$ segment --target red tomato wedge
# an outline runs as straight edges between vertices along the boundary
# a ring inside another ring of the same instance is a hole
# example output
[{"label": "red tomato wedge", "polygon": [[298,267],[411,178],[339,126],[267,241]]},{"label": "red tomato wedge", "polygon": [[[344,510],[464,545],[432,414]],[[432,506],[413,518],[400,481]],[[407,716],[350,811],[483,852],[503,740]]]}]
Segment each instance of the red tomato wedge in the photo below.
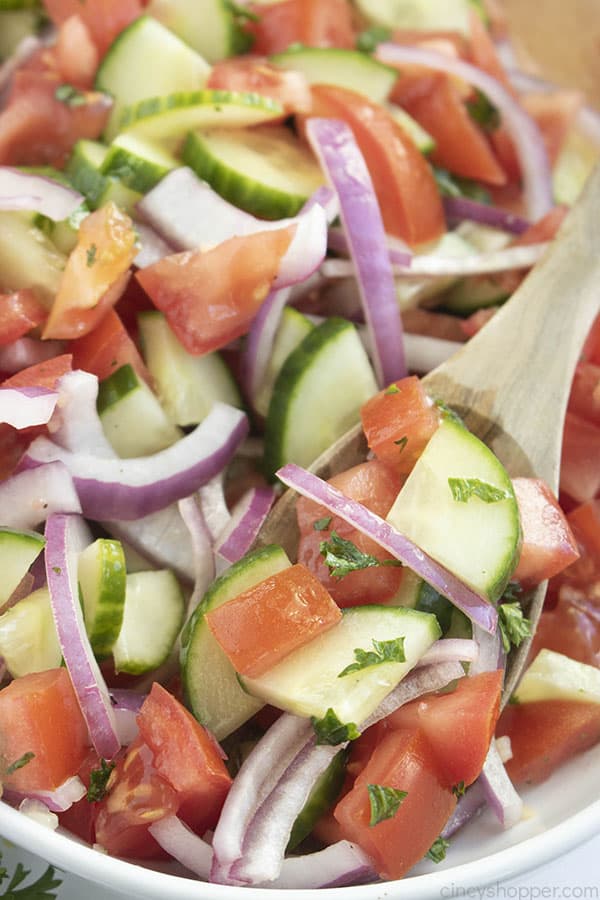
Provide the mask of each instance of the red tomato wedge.
[{"label": "red tomato wedge", "polygon": [[[403,569],[396,566],[375,567],[352,572],[340,579],[334,578],[330,573],[320,552],[321,543],[328,540],[334,531],[343,538],[352,542],[364,553],[369,554],[380,560],[392,560],[391,556],[377,544],[317,504],[299,497],[296,508],[300,532],[300,540],[298,548],[298,561],[310,569],[327,589],[337,604],[341,607],[369,604],[385,603],[393,597],[401,584]],[[395,500],[401,485],[401,479],[377,459],[358,465],[331,478],[329,482],[347,496],[360,502],[384,518]],[[320,530],[313,526],[318,522]]]},{"label": "red tomato wedge", "polygon": [[53,48],[55,61],[58,71],[65,82],[79,89],[87,89],[92,87],[100,58],[98,50],[92,39],[89,29],[80,15],[72,15],[63,22],[58,30],[57,41]]},{"label": "red tomato wedge", "polygon": [[558,700],[548,700],[507,706],[498,723],[497,736],[510,736],[513,756],[506,764],[507,772],[515,784],[535,784],[544,781],[563,763],[576,754],[588,749],[600,740],[600,704]]},{"label": "red tomato wedge", "polygon": [[600,467],[598,463],[600,456],[600,427],[570,413],[566,413],[561,463],[560,488],[572,499],[581,503],[593,499],[600,491]]},{"label": "red tomato wedge", "polygon": [[486,72],[498,81],[510,92],[514,93],[503,65],[499,57],[492,37],[481,17],[475,10],[471,10],[469,15],[470,21],[470,52],[471,62],[476,66]]},{"label": "red tomato wedge", "polygon": [[205,87],[224,90],[257,93],[276,100],[281,104],[287,114],[308,112],[311,108],[312,100],[310,88],[305,76],[300,72],[284,70],[273,65],[266,59],[252,57],[246,58],[239,57],[219,61],[213,65]]},{"label": "red tomato wedge", "polygon": [[[439,835],[456,805],[456,800],[450,788],[444,787],[438,775],[437,762],[422,731],[408,729],[390,732],[376,748],[365,768],[358,776],[351,791],[337,804],[334,814],[346,839],[357,843],[373,859],[380,877],[393,879],[399,878],[424,856]],[[406,796],[393,816],[371,825],[371,808],[368,785],[390,788],[406,792]]]},{"label": "red tomato wedge", "polygon": [[591,329],[585,344],[582,356],[585,361],[598,365],[600,365],[600,314],[598,314]]},{"label": "red tomato wedge", "polygon": [[178,815],[200,834],[215,826],[223,804],[231,784],[231,778],[225,766],[220,748],[209,733],[176,698],[158,683],[154,683],[151,691],[144,703],[137,718],[141,736],[152,755],[152,764],[157,773],[171,786],[176,793],[178,804]]},{"label": "red tomato wedge", "polygon": [[596,557],[600,566],[600,500],[591,500],[577,507],[568,514],[567,520],[579,541],[584,545],[586,551]]},{"label": "red tomato wedge", "polygon": [[579,557],[576,541],[565,516],[556,499],[546,484],[539,479],[517,477],[512,480],[518,505],[523,536],[519,561],[512,578],[528,588],[551,577],[564,569]]},{"label": "red tomato wedge", "polygon": [[256,678],[268,671],[290,653],[335,625],[341,618],[340,609],[320,582],[305,566],[296,564],[262,581],[206,615],[206,620],[214,636],[230,660],[236,672]]},{"label": "red tomato wedge", "polygon": [[[567,206],[557,205],[538,221],[533,224],[521,235],[511,242],[510,246],[524,246],[553,240],[557,233],[568,211]],[[495,282],[503,292],[510,294],[514,292],[526,276],[527,272],[522,270],[513,270],[498,275],[494,277]]]},{"label": "red tomato wedge", "polygon": [[600,582],[597,583],[595,603],[592,593],[593,589],[587,581],[584,590],[565,584],[560,587],[558,602],[553,609],[543,611],[538,624],[531,649],[529,658],[533,660],[541,648],[546,648],[568,656],[580,662],[600,667]]},{"label": "red tomato wedge", "polygon": [[32,329],[43,323],[47,316],[47,310],[37,297],[33,290],[23,289],[10,294],[0,294],[0,347],[11,343],[27,333]]},{"label": "red tomato wedge", "polygon": [[138,0],[96,0],[87,3],[80,0],[44,0],[44,5],[48,14],[55,24],[60,25],[74,15],[78,15],[85,23],[99,52],[102,56],[113,41],[124,28],[142,14],[142,3]]},{"label": "red tomato wedge", "polygon": [[600,365],[596,365],[586,362],[580,362],[576,369],[571,389],[568,408],[570,412],[600,427]]},{"label": "red tomato wedge", "polygon": [[116,311],[111,308],[91,332],[69,343],[69,348],[73,356],[73,368],[82,369],[96,375],[102,381],[123,365],[130,364],[139,376],[150,383],[150,376],[139,352]]},{"label": "red tomato wedge", "polygon": [[428,397],[418,377],[410,376],[396,382],[369,399],[361,409],[361,418],[364,432],[369,446],[376,456],[400,476],[407,476],[440,423],[440,411]]},{"label": "red tomato wedge", "polygon": [[285,0],[279,3],[251,5],[251,10],[258,16],[258,21],[248,23],[247,30],[254,38],[252,53],[267,55],[285,50],[289,45],[297,43],[312,47],[334,47],[354,49],[355,39],[352,20],[352,10],[348,0]]},{"label": "red tomato wedge", "polygon": [[138,272],[136,277],[157,308],[164,312],[173,330],[185,348],[192,354],[204,354],[224,346],[246,332],[271,288],[281,261],[293,238],[296,226],[292,226],[229,239],[206,251],[190,251],[169,256]]},{"label": "red tomato wedge", "polygon": [[[14,680],[0,692],[0,756],[2,760],[3,782],[6,787],[22,791],[55,789],[68,778],[76,774],[86,754],[89,741],[87,726],[82,714],[66,668],[58,668],[23,676]],[[34,755],[24,766],[7,775],[6,769],[30,752]]]},{"label": "red tomato wedge", "polygon": [[91,331],[102,319],[123,293],[129,278],[129,269],[137,254],[136,243],[136,233],[131,220],[111,201],[84,219],[79,228],[77,245],[70,255],[43,334],[43,338],[56,338],[63,339],[76,338]]},{"label": "red tomato wedge", "polygon": [[386,231],[415,245],[426,243],[439,238],[445,231],[445,220],[440,196],[429,165],[411,140],[383,107],[348,89],[326,85],[316,85],[312,87],[313,103],[312,116],[342,119],[351,127],[369,170],[380,206]]},{"label": "red tomato wedge", "polygon": [[58,381],[61,377],[72,369],[72,354],[64,354],[26,368],[8,378],[2,382],[2,387],[45,387],[51,389],[55,388]]}]

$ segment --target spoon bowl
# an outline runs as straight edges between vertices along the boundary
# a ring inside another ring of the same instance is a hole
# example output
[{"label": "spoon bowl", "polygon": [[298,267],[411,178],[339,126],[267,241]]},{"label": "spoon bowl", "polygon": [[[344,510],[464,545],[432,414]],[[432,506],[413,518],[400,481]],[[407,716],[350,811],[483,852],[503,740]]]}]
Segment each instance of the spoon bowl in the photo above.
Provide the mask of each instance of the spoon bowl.
[{"label": "spoon bowl", "polygon": [[[596,248],[600,208],[600,166],[590,178],[582,196],[567,217],[557,237],[543,257],[507,303],[467,345],[422,379],[429,395],[451,407],[464,420],[467,427],[494,451],[511,476],[541,477],[556,494],[558,490],[563,425],[573,374],[586,336],[600,307],[600,256]],[[364,460],[369,450],[359,423],[323,453],[310,468],[324,480]],[[276,504],[260,533],[258,544],[280,543],[294,560],[299,536],[295,513],[296,493],[288,489]],[[531,638],[512,651],[507,662],[504,701],[508,700],[524,667],[531,642]],[[543,583],[524,597],[523,604],[535,630],[542,609],[547,583]]]}]

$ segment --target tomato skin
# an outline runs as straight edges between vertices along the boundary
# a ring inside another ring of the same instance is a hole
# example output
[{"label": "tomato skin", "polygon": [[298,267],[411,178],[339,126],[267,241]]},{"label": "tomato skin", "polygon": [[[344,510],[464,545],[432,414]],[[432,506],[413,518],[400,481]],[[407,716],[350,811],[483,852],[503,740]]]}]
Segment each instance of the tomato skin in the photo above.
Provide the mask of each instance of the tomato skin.
[{"label": "tomato skin", "polygon": [[596,365],[600,365],[600,312],[596,317],[585,343],[582,358],[586,361]]},{"label": "tomato skin", "polygon": [[355,44],[351,9],[347,0],[285,0],[279,3],[251,5],[251,9],[259,17],[259,21],[248,23],[247,30],[254,38],[252,52],[261,55],[267,55],[283,51],[291,44],[298,43],[311,47],[335,47],[353,49]]},{"label": "tomato skin", "polygon": [[26,368],[2,381],[2,387],[42,387],[54,389],[59,379],[72,369],[72,354],[63,354],[45,361]]},{"label": "tomato skin", "polygon": [[589,585],[583,589],[563,583],[558,591],[558,600],[554,608],[543,611],[538,624],[530,652],[529,659],[534,659],[540,649],[546,648],[568,656],[580,662],[600,667],[600,580],[595,586],[595,598]]},{"label": "tomato skin", "polygon": [[600,427],[568,412],[566,413],[561,460],[560,489],[574,500],[582,503],[592,499],[600,492],[600,468],[597,463],[600,456]]},{"label": "tomato skin", "polygon": [[[390,732],[376,748],[363,771],[358,775],[352,789],[335,807],[334,814],[346,839],[357,843],[372,858],[381,877],[389,879],[399,878],[423,857],[439,835],[456,805],[456,800],[450,788],[444,787],[439,779],[435,760],[425,737],[420,731],[407,729]],[[406,791],[407,795],[394,816],[373,826],[369,825],[371,814],[367,784],[386,786]]]},{"label": "tomato skin", "polygon": [[312,85],[313,104],[312,115],[342,119],[351,127],[369,170],[380,207],[386,231],[414,245],[430,242],[440,237],[445,231],[445,219],[441,199],[431,169],[412,141],[383,107],[348,89],[327,85]]},{"label": "tomato skin", "polygon": [[125,364],[130,364],[138,375],[148,383],[152,380],[135,344],[129,335],[116,311],[111,308],[90,333],[69,343],[69,348],[73,356],[73,368],[85,370],[97,376],[99,380],[103,380]]},{"label": "tomato skin", "polygon": [[419,379],[415,376],[408,376],[387,387],[366,402],[361,409],[361,417],[363,428],[370,448],[377,457],[400,476],[408,475],[430,439],[439,426],[441,419],[439,410],[429,399]]},{"label": "tomato skin", "polygon": [[266,59],[252,57],[227,59],[219,61],[213,66],[206,84],[207,88],[256,93],[269,97],[281,103],[287,115],[288,114],[309,112],[312,102],[310,88],[305,76],[300,72],[284,70],[273,65]]},{"label": "tomato skin", "polygon": [[0,754],[4,764],[9,765],[30,751],[35,755],[26,765],[9,775],[3,775],[4,786],[15,790],[24,791],[39,789],[54,790],[68,778],[76,774],[86,754],[89,741],[87,726],[82,714],[66,667],[20,676],[0,691]]},{"label": "tomato skin", "polygon": [[99,61],[99,54],[87,26],[80,15],[72,15],[59,27],[56,43],[52,49],[54,54],[56,66],[65,82],[79,89],[90,89],[93,84]]},{"label": "tomato skin", "polygon": [[508,77],[498,54],[492,37],[481,17],[476,11],[471,10],[469,14],[470,26],[470,37],[469,46],[471,62],[476,66],[486,72],[502,84],[510,93],[514,93]]},{"label": "tomato skin", "polygon": [[569,398],[568,409],[571,413],[600,427],[600,366],[587,362],[580,362],[576,368]]},{"label": "tomato skin", "polygon": [[5,346],[13,342],[44,322],[47,316],[47,311],[43,304],[38,300],[33,290],[22,289],[9,294],[0,294],[0,346]]},{"label": "tomato skin", "polygon": [[331,596],[316,577],[304,566],[296,564],[263,580],[223,605],[207,613],[206,620],[214,636],[238,673],[252,677],[258,677],[271,669],[290,653],[335,625],[341,618],[341,613]]},{"label": "tomato skin", "polygon": [[[522,234],[510,243],[510,247],[525,246],[550,241],[554,239],[568,211],[567,206],[559,205],[554,207],[538,221],[534,223]],[[515,270],[494,275],[494,281],[502,291],[512,295],[528,273],[523,270],[519,271]]]},{"label": "tomato skin", "polygon": [[113,41],[124,28],[142,14],[142,5],[139,0],[96,0],[92,3],[83,3],[79,0],[44,0],[44,5],[48,14],[55,24],[60,25],[74,15],[79,15],[88,28],[99,53],[103,55]]},{"label": "tomato skin", "polygon": [[[340,607],[384,603],[394,596],[402,579],[402,568],[395,566],[376,567],[350,573],[341,579],[334,578],[330,573],[320,552],[320,543],[329,539],[333,530],[342,537],[353,542],[362,552],[370,554],[381,560],[393,558],[377,544],[337,517],[331,516],[326,509],[304,498],[298,498],[296,509],[300,532],[300,540],[298,548],[298,561],[307,567],[322,583]],[[402,482],[391,470],[378,460],[371,460],[332,477],[328,482],[351,498],[357,500],[384,518],[396,498]],[[320,531],[314,529],[314,522],[324,518],[329,520],[328,527]]]},{"label": "tomato skin", "polygon": [[164,312],[172,329],[188,352],[195,354],[203,354],[224,346],[247,331],[262,302],[266,297],[277,274],[280,262],[292,241],[296,225],[229,239],[206,251],[190,251],[169,256],[137,272],[136,278],[158,309]]},{"label": "tomato skin", "polygon": [[593,703],[586,703],[558,700],[547,700],[507,706],[499,720],[497,732],[498,736],[509,735],[514,756],[506,764],[507,771],[514,784],[536,784],[544,781],[563,763],[576,754],[582,752],[600,741],[600,705]]}]

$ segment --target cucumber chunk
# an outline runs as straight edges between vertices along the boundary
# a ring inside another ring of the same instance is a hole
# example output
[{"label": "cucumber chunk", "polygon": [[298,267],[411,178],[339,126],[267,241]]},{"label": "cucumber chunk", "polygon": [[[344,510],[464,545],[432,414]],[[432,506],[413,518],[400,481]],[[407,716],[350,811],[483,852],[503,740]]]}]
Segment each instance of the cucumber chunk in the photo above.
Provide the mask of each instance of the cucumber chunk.
[{"label": "cucumber chunk", "polygon": [[334,48],[294,46],[269,58],[271,63],[282,68],[302,72],[310,84],[327,84],[346,88],[367,96],[371,100],[376,103],[384,103],[398,77],[398,70],[379,62],[367,54],[354,50]]},{"label": "cucumber chunk", "polygon": [[147,98],[179,92],[195,91],[203,87],[210,71],[208,63],[177,36],[154,18],[146,15],[137,19],[120,34],[109,48],[98,69],[95,86],[99,90],[109,92],[116,100],[106,131],[106,139],[111,140],[118,131],[123,110]]},{"label": "cucumber chunk", "polygon": [[148,192],[170,171],[179,165],[177,158],[161,145],[144,139],[140,136],[125,134],[115,138],[100,167],[100,173],[106,176],[116,178],[126,187],[141,194]]},{"label": "cucumber chunk", "polygon": [[126,568],[124,552],[120,542],[116,540],[99,538],[80,553],[78,561],[78,579],[86,629],[94,653],[101,658],[109,655],[121,629],[125,602],[126,582]]},{"label": "cucumber chunk", "polygon": [[242,402],[235,380],[222,357],[217,352],[195,357],[186,351],[169,326],[163,314],[157,311],[146,311],[137,316],[144,357],[155,384],[159,401],[171,421],[181,427],[199,424],[208,414],[214,404],[219,401],[241,408]]},{"label": "cucumber chunk", "polygon": [[[501,463],[487,446],[460,424],[445,418],[423,451],[387,516],[389,523],[412,540],[422,549],[447,568],[479,594],[492,602],[498,601],[517,562],[521,535],[518,507],[510,479]],[[465,502],[455,499],[448,479],[478,480],[491,490],[497,489],[504,499],[488,502],[472,495]]]},{"label": "cucumber chunk", "polygon": [[262,218],[277,219],[295,216],[308,198],[324,181],[321,170],[312,154],[288,129],[281,126],[265,126],[243,131],[216,129],[199,133],[190,133],[183,147],[182,159],[188,165],[219,194],[236,206]]},{"label": "cucumber chunk", "polygon": [[562,203],[570,206],[576,201],[600,156],[600,151],[598,145],[576,129],[572,129],[565,142],[553,169],[552,178],[555,203]]},{"label": "cucumber chunk", "polygon": [[16,212],[0,212],[0,292],[16,290],[23,288],[33,288],[44,303],[49,305],[57,292],[66,262],[66,257],[43,232],[32,224],[28,217]]},{"label": "cucumber chunk", "polygon": [[100,383],[99,387],[97,405],[104,432],[117,454],[124,458],[130,458],[148,455],[158,452],[174,443],[183,435],[168,417],[156,396],[144,381],[139,378],[130,364],[126,364]]},{"label": "cucumber chunk", "polygon": [[57,667],[61,664],[62,655],[52,613],[48,588],[42,588],[23,598],[0,617],[0,652],[11,675],[16,677]]},{"label": "cucumber chunk", "polygon": [[117,639],[113,646],[113,656],[116,671],[136,675],[142,674],[158,667],[169,657],[182,626],[185,612],[185,601],[177,579],[170,570],[154,570],[129,574],[126,580],[126,592],[122,626]]},{"label": "cucumber chunk", "polygon": [[542,649],[526,670],[515,692],[515,700],[519,703],[524,703],[548,700],[566,700],[587,703],[600,703],[600,670],[594,666],[588,665],[556,652],[548,649]]},{"label": "cucumber chunk", "polygon": [[282,547],[271,545],[248,554],[232,566],[213,583],[187,623],[182,634],[181,661],[181,675],[187,702],[194,716],[220,740],[228,736],[260,709],[263,703],[244,692],[240,686],[234,668],[212,634],[206,622],[206,613],[220,606],[256,584],[290,566],[290,562]]},{"label": "cucumber chunk", "polygon": [[267,416],[275,382],[280,371],[287,358],[299,345],[309,332],[313,330],[314,326],[307,317],[292,307],[285,307],[282,313],[281,320],[275,336],[263,383],[258,392],[254,403],[255,409],[263,416]]},{"label": "cucumber chunk", "polygon": [[158,20],[190,46],[211,64],[224,58],[242,53],[249,48],[251,38],[238,24],[233,5],[223,0],[151,0],[147,7],[147,13]]},{"label": "cucumber chunk", "polygon": [[343,788],[346,772],[346,765],[348,753],[347,749],[342,749],[334,757],[327,768],[316,782],[303,808],[297,817],[291,832],[286,852],[290,852],[310,834],[318,820],[330,809],[338,798]]},{"label": "cucumber chunk", "polygon": [[476,5],[468,0],[356,0],[357,8],[369,23],[392,28],[422,30],[457,30],[469,36],[469,10]]},{"label": "cucumber chunk", "polygon": [[277,469],[289,461],[306,467],[359,419],[361,405],[377,391],[377,384],[371,365],[355,327],[347,321],[333,317],[312,330],[286,360],[276,380],[266,422],[265,437],[265,471],[272,477]]},{"label": "cucumber chunk", "polygon": [[45,540],[41,535],[34,532],[22,532],[3,527],[0,530],[0,570],[2,574],[0,585],[0,607],[6,603],[20,583],[32,564],[41,552],[45,545]]},{"label": "cucumber chunk", "polygon": [[[297,715],[323,718],[331,708],[341,722],[360,725],[407,674],[441,633],[435,615],[401,607],[365,606],[345,609],[339,623],[289,655],[266,673],[256,678],[238,676],[245,690],[266,702]],[[373,651],[373,641],[388,641],[404,637],[405,662],[390,661],[368,666],[340,677],[340,673],[355,662],[355,650]]]},{"label": "cucumber chunk", "polygon": [[421,153],[425,155],[433,152],[436,147],[436,143],[433,137],[414,119],[402,108],[390,103],[387,107],[388,111],[402,129],[412,140]]},{"label": "cucumber chunk", "polygon": [[67,168],[67,172],[74,187],[84,195],[90,206],[94,209],[98,208],[111,201],[128,213],[132,213],[138,201],[142,197],[141,193],[128,187],[116,177],[103,174],[101,170],[109,150],[105,145],[99,142],[82,139],[75,145]]}]

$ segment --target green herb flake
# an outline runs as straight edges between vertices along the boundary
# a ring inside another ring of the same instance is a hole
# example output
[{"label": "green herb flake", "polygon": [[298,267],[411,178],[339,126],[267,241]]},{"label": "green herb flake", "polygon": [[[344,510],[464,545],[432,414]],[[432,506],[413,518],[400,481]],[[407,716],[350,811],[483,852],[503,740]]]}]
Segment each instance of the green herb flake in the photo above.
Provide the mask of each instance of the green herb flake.
[{"label": "green herb flake", "polygon": [[494,503],[507,499],[511,496],[507,490],[500,489],[489,483],[476,478],[469,478],[449,477],[448,482],[454,501],[467,503],[472,497],[476,497],[486,503]]},{"label": "green herb flake", "polygon": [[373,827],[383,821],[394,817],[398,811],[404,799],[408,796],[408,792],[396,788],[375,784],[368,784],[367,787],[370,802],[371,814],[369,825]]},{"label": "green herb flake", "polygon": [[[56,900],[57,896],[56,890],[62,885],[62,880],[56,877],[56,871],[54,867],[48,866],[45,872],[36,880],[28,885],[20,887],[30,874],[30,870],[25,868],[22,864],[18,863],[5,891],[1,896],[7,900]],[[10,877],[5,866],[0,865],[0,884]],[[0,852],[0,862],[2,857]]]},{"label": "green herb flake", "polygon": [[455,797],[459,798],[464,796],[466,790],[465,781],[460,781],[452,787],[452,791]]},{"label": "green herb flake", "polygon": [[94,242],[88,248],[86,252],[86,264],[89,269],[95,264],[97,256],[97,246]]},{"label": "green herb flake", "polygon": [[447,420],[464,427],[464,422],[456,412],[443,401],[437,398],[434,402],[436,407],[439,409],[442,419]]},{"label": "green herb flake", "polygon": [[408,436],[404,436],[398,440],[395,440],[393,443],[399,447],[399,452],[402,452],[405,448],[408,442]]},{"label": "green herb flake", "polygon": [[476,88],[474,98],[467,101],[466,106],[471,119],[485,131],[494,131],[499,127],[501,120],[498,109],[492,104],[484,93]]},{"label": "green herb flake", "polygon": [[499,615],[498,624],[500,631],[504,650],[508,653],[512,646],[518,647],[524,640],[532,635],[532,625],[530,620],[525,617],[522,609],[518,601],[508,603],[503,603],[499,605],[498,610]]},{"label": "green herb flake", "polygon": [[12,774],[20,769],[24,767],[35,757],[35,753],[30,751],[25,753],[19,758],[7,767],[5,774],[7,776]]},{"label": "green herb flake", "polygon": [[75,107],[83,105],[86,103],[86,95],[69,84],[62,84],[57,87],[54,94],[56,99],[70,107]]},{"label": "green herb flake", "polygon": [[320,545],[320,551],[332,576],[336,578],[343,578],[351,572],[373,567],[386,566],[402,566],[401,561],[393,559],[380,560],[373,556],[362,552],[354,543],[339,536],[336,531],[332,531],[328,541],[322,541]]},{"label": "green herb flake", "polygon": [[361,734],[354,723],[342,723],[337,716],[332,708],[329,708],[323,718],[319,719],[315,717],[311,717],[311,723],[316,736],[316,744],[335,746],[341,743],[357,739]]},{"label": "green herb flake", "polygon": [[401,663],[406,661],[404,649],[404,644],[405,638],[402,636],[390,640],[382,641],[372,640],[374,650],[369,651],[359,648],[354,649],[354,656],[356,661],[348,666],[338,674],[338,679],[354,672],[360,671],[369,667],[390,662]]},{"label": "green herb flake", "polygon": [[392,30],[384,26],[378,26],[376,25],[361,32],[358,36],[356,42],[356,49],[362,52],[369,53],[373,53],[377,47],[379,43],[389,41],[392,37]]},{"label": "green herb flake", "polygon": [[248,8],[230,0],[224,0],[225,7],[233,17],[236,22],[252,22],[257,23],[261,21],[260,16]]},{"label": "green herb flake", "polygon": [[449,842],[440,836],[436,839],[426,855],[427,858],[438,864],[445,859],[447,850],[449,846]]},{"label": "green herb flake", "polygon": [[398,386],[395,384],[391,384],[385,391],[386,396],[387,395],[391,395],[396,394],[400,392]]},{"label": "green herb flake", "polygon": [[53,566],[52,569],[52,570],[56,575],[60,575],[62,574],[62,570],[61,567],[57,566]]},{"label": "green herb flake", "polygon": [[332,521],[332,517],[324,517],[320,519],[313,522],[313,529],[316,531],[324,531],[328,529]]},{"label": "green herb flake", "polygon": [[100,762],[100,768],[92,770],[90,774],[90,781],[86,797],[89,802],[94,802],[102,800],[105,796],[107,792],[107,784],[112,772],[115,767],[115,763],[107,763],[105,759],[101,757]]}]

